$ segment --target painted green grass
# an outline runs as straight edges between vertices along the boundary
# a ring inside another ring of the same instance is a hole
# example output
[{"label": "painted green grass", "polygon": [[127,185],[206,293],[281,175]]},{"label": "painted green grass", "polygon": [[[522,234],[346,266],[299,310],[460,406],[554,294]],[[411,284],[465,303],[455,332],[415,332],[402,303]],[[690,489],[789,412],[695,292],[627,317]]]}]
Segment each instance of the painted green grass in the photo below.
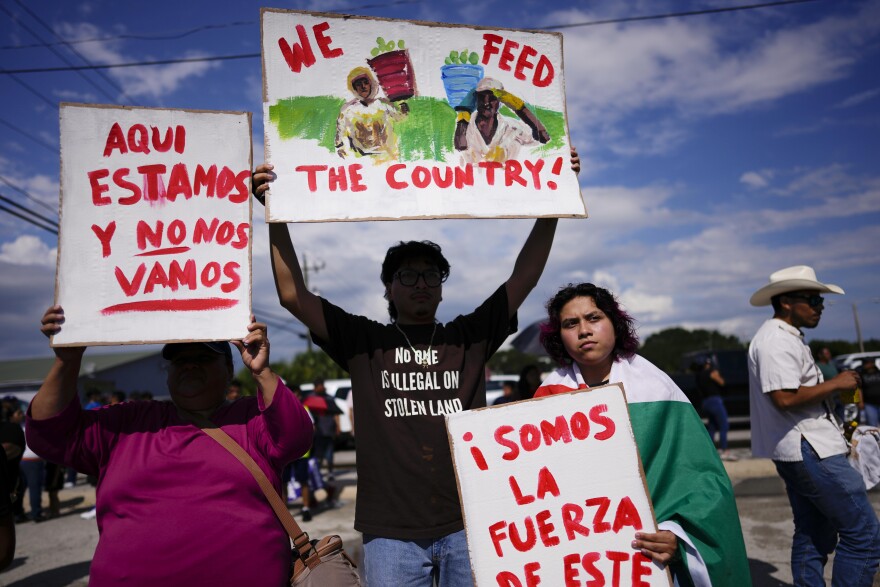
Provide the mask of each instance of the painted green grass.
[{"label": "painted green grass", "polygon": [[[429,160],[446,161],[453,153],[453,139],[456,114],[446,101],[430,97],[415,97],[407,100],[410,110],[407,118],[395,124],[401,161]],[[337,117],[344,100],[330,96],[298,97],[281,100],[269,108],[269,119],[276,127],[282,140],[298,139],[313,140],[330,152],[336,152],[334,142]],[[561,113],[537,107],[531,108],[550,133],[551,140],[538,148],[540,152],[546,153],[564,146],[565,123]],[[503,106],[499,114],[518,119],[512,111]]]}]

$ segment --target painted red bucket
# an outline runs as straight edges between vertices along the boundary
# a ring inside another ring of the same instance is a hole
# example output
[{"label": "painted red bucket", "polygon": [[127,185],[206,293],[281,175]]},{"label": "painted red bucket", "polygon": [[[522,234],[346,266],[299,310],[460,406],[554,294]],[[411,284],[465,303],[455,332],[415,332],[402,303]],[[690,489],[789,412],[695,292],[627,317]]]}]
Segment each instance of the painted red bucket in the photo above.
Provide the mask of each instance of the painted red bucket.
[{"label": "painted red bucket", "polygon": [[379,83],[388,99],[392,101],[405,100],[414,96],[416,92],[414,75],[412,63],[407,49],[387,52],[367,60],[367,62],[376,75]]}]

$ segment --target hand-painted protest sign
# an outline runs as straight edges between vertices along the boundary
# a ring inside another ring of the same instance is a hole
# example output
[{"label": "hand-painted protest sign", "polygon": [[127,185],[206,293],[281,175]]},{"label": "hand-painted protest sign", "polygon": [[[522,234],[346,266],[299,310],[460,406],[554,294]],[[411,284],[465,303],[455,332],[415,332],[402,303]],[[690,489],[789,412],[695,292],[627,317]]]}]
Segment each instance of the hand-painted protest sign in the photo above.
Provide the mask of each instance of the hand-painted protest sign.
[{"label": "hand-painted protest sign", "polygon": [[647,587],[672,584],[669,573],[631,547],[636,531],[657,532],[656,526],[629,417],[622,385],[616,385],[448,415],[446,419],[464,517],[473,572],[477,586],[524,587],[533,585],[578,586],[591,584]]},{"label": "hand-painted protest sign", "polygon": [[250,213],[251,121],[250,113],[191,111],[69,104],[61,104],[61,220],[55,301],[64,307],[66,319],[62,332],[53,337],[53,345],[136,343],[182,340],[225,340],[246,336],[250,312]]},{"label": "hand-painted protest sign", "polygon": [[362,17],[262,9],[265,150],[277,176],[267,200],[267,219],[274,222],[457,217],[487,217],[586,216],[576,175],[571,171],[562,64],[562,36],[557,33],[492,29]]}]

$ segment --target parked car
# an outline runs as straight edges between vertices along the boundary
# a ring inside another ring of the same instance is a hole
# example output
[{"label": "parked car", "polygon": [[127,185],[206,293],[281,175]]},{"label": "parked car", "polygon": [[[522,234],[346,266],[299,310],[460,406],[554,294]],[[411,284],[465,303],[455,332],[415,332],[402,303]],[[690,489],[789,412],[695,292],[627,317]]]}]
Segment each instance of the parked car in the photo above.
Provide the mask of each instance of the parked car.
[{"label": "parked car", "polygon": [[519,375],[497,374],[499,375],[491,375],[486,382],[486,400],[487,406],[491,406],[495,400],[503,395],[503,383],[508,381],[514,383],[514,387],[519,380]]},{"label": "parked car", "polygon": [[[351,392],[351,379],[329,379],[324,381],[326,392],[328,396],[333,398],[341,412],[340,419],[340,434],[336,441],[336,449],[349,449],[354,448],[354,437],[352,433],[352,427],[348,397]],[[314,385],[310,383],[299,385],[304,397],[314,392]]]},{"label": "parked car", "polygon": [[880,368],[880,352],[872,351],[873,352],[856,353],[852,353],[840,355],[833,357],[833,360],[839,370],[854,370],[863,364],[865,360],[873,360]]}]

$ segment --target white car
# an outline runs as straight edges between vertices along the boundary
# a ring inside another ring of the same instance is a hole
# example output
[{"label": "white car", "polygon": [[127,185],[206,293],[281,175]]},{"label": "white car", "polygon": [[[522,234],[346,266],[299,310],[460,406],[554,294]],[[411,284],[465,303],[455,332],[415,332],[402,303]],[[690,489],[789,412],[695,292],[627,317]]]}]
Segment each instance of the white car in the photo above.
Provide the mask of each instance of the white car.
[{"label": "white car", "polygon": [[[324,381],[326,392],[329,397],[333,397],[337,405],[341,412],[340,419],[340,434],[336,443],[338,448],[352,448],[354,441],[350,411],[350,406],[354,404],[349,402],[349,396],[351,392],[351,379],[329,379]],[[310,383],[299,385],[304,395],[312,394],[314,388],[314,384]]]},{"label": "white car", "polygon": [[857,353],[853,353],[835,356],[833,359],[839,370],[854,370],[863,364],[865,360],[872,360],[880,367],[880,352],[876,351],[871,352]]}]

